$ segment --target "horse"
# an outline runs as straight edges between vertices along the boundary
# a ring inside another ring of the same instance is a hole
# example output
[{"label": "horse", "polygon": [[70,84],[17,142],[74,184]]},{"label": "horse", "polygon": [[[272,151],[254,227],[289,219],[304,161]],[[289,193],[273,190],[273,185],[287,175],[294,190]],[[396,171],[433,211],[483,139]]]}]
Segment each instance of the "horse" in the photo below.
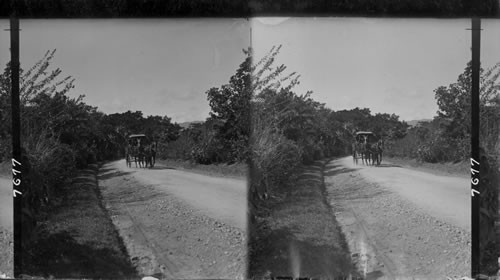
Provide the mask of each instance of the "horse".
[{"label": "horse", "polygon": [[151,168],[153,167],[152,156],[152,151],[150,146],[146,148],[144,153],[145,157],[145,167],[149,167],[148,166]]},{"label": "horse", "polygon": [[369,165],[372,157],[372,151],[371,151],[369,143],[366,142],[366,139],[365,142],[361,144],[362,148],[362,158],[363,162],[365,165]]},{"label": "horse", "polygon": [[154,167],[155,163],[156,155],[156,151],[153,144],[152,143],[150,147],[151,155],[152,167]]},{"label": "horse", "polygon": [[137,146],[133,145],[130,145],[129,152],[129,158],[130,168],[131,166],[131,162],[134,161],[135,163],[136,169],[137,167],[137,161],[138,155],[137,157],[138,151],[138,150]]},{"label": "horse", "polygon": [[358,147],[357,142],[353,142],[352,145],[352,149],[353,163],[357,165],[358,163],[358,159],[357,155],[358,156],[357,147],[357,145]]},{"label": "horse", "polygon": [[358,162],[358,159],[361,158],[362,163],[365,163],[365,157],[366,159],[365,152],[366,154],[366,149],[364,144],[356,141],[352,144],[353,154],[353,161],[357,166]]},{"label": "horse", "polygon": [[383,148],[384,150],[383,142],[384,141],[380,140],[374,145],[376,145],[377,157],[377,165],[380,165],[381,161],[382,163]]},{"label": "horse", "polygon": [[380,164],[382,160],[383,147],[383,143],[380,139],[379,141],[375,143],[370,146],[370,150],[372,157],[372,165],[380,165]]},{"label": "horse", "polygon": [[125,148],[125,153],[126,163],[127,167],[131,168],[131,162],[130,145],[127,145]]},{"label": "horse", "polygon": [[144,168],[146,167],[145,160],[145,150],[143,145],[139,144],[138,149],[137,147],[136,160],[136,166],[138,161],[139,163],[139,168],[144,167]]}]

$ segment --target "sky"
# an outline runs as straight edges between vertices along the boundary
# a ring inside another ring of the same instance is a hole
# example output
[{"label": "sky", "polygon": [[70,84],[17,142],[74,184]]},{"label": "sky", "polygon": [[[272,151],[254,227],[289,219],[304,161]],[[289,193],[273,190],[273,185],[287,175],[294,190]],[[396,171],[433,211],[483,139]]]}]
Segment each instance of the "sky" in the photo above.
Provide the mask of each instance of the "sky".
[{"label": "sky", "polygon": [[[440,86],[446,86],[456,81],[458,76],[464,69],[471,56],[471,42],[470,19],[415,19],[351,18],[257,18],[252,21],[252,45],[257,58],[262,57],[275,45],[283,45],[275,63],[287,65],[287,74],[295,71],[300,74],[300,85],[295,88],[296,93],[304,93],[309,90],[313,91],[312,97],[316,100],[324,103],[333,110],[351,109],[357,107],[370,109],[372,113],[394,113],[404,120],[429,119],[434,117],[438,109],[433,90]],[[482,67],[489,68],[500,61],[500,20],[482,20],[481,55]]]},{"label": "sky", "polygon": [[[323,102],[333,110],[368,108],[374,113],[395,113],[403,120],[431,118],[436,114],[437,108],[433,90],[440,86],[455,82],[471,56],[470,19],[303,18],[256,18],[249,21],[245,19],[157,19],[21,20],[21,67],[28,68],[41,58],[47,50],[57,49],[51,69],[60,68],[63,76],[75,77],[75,87],[68,95],[75,97],[84,93],[86,103],[106,113],[141,110],[145,116],[152,115],[168,116],[178,123],[206,119],[210,110],[205,92],[212,87],[218,87],[228,82],[244,58],[242,50],[250,45],[250,26],[253,50],[257,60],[265,55],[273,45],[283,45],[276,62],[286,64],[288,72],[296,71],[301,75],[300,83],[294,90],[300,94],[312,90],[314,100]],[[500,61],[500,20],[482,20],[481,58],[483,67],[490,67]],[[9,47],[8,20],[0,20],[0,65],[5,65],[10,58]]]},{"label": "sky", "polygon": [[[47,50],[57,49],[53,61],[51,69],[60,68],[62,72],[61,76],[71,76],[75,78],[75,88],[69,92],[70,96],[86,95],[84,101],[105,113],[112,113],[141,110],[145,116],[152,115],[169,116],[176,122],[204,120],[208,117],[210,110],[205,92],[213,87],[218,87],[227,83],[245,57],[242,49],[249,47],[249,21],[244,19],[128,19],[80,20],[20,20],[20,55],[21,67],[26,68],[30,67],[44,55]],[[10,59],[9,47],[10,41],[9,32],[4,31],[0,36],[0,65],[5,65]],[[1,30],[9,28],[9,21],[3,19],[0,23]]]}]

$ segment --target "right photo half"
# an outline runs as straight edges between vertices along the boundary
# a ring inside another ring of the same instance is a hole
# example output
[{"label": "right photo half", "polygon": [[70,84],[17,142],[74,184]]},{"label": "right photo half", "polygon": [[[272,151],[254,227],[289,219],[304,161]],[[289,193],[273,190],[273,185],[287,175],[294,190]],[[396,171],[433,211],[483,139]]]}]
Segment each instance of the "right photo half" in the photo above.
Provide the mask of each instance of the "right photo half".
[{"label": "right photo half", "polygon": [[[252,102],[252,119],[249,203],[248,279],[458,279],[471,276],[471,45],[471,19],[339,18],[254,18],[251,23],[252,87],[254,91]],[[497,228],[498,206],[498,165],[500,126],[500,35],[499,20],[481,20],[480,118],[481,176],[481,226],[480,259],[481,275],[496,275],[498,270]]]}]

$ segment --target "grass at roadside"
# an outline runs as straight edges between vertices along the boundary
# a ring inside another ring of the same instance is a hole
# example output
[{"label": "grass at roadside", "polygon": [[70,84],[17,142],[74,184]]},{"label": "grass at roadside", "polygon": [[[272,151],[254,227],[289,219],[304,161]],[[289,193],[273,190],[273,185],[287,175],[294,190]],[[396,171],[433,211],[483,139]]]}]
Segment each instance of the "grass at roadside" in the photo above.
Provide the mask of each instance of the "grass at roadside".
[{"label": "grass at roadside", "polygon": [[324,162],[317,162],[312,165],[304,167],[298,180],[292,185],[281,191],[283,195],[279,198],[272,198],[265,204],[268,208],[267,215],[260,209],[253,209],[254,213],[259,213],[251,228],[249,247],[250,254],[249,265],[249,278],[258,279],[274,276],[295,276],[321,278],[346,277],[350,274],[356,276],[351,261],[347,245],[331,209],[326,200],[325,188],[322,174],[324,166]]},{"label": "grass at roadside", "polygon": [[64,186],[60,194],[63,198],[61,204],[51,209],[37,231],[32,245],[29,249],[29,254],[23,255],[23,274],[48,277],[52,276],[56,278],[117,278],[121,279],[136,277],[135,271],[129,261],[124,247],[106,211],[101,203],[96,181],[95,170],[84,170],[79,172],[73,182]]},{"label": "grass at roadside", "polygon": [[247,177],[248,168],[246,164],[241,163],[231,164],[214,164],[206,165],[193,163],[188,161],[172,160],[173,159],[161,160],[157,159],[156,164],[179,168],[202,174],[226,177],[243,178],[243,179]]},{"label": "grass at roadside", "polygon": [[447,162],[449,163],[430,163],[417,161],[416,159],[405,158],[395,157],[384,157],[382,162],[388,162],[399,165],[404,166],[411,167],[418,170],[438,175],[443,175],[463,177],[470,178],[470,162],[466,161],[455,163]]}]

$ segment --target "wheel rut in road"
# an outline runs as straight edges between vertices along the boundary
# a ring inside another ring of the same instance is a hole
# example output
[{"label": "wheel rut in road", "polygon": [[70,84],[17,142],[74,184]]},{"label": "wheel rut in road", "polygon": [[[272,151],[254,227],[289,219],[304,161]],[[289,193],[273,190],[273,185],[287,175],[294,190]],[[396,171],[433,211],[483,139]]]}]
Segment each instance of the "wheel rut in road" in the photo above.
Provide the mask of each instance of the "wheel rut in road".
[{"label": "wheel rut in road", "polygon": [[[189,279],[210,278],[244,279],[246,271],[246,230],[238,227],[242,222],[234,219],[241,209],[225,215],[217,215],[225,209],[206,210],[206,206],[213,206],[213,204],[203,204],[197,207],[190,201],[186,201],[183,196],[194,191],[197,183],[185,187],[188,191],[178,195],[179,179],[168,178],[163,180],[165,174],[158,174],[145,179],[147,175],[156,172],[165,172],[170,175],[176,171],[171,169],[146,170],[133,168],[127,169],[124,162],[118,161],[103,166],[100,171],[99,186],[107,209],[124,242],[132,262],[141,276],[153,276],[165,278]],[[204,197],[212,203],[218,199],[240,199],[240,189],[230,193],[230,187],[226,186],[224,191],[212,193],[203,189],[197,194],[212,195],[216,197]],[[209,183],[197,187],[210,189]],[[237,203],[219,203],[225,207]],[[183,178],[190,175],[183,173],[179,175]],[[245,211],[244,205],[238,205]],[[224,179],[216,178],[217,182]]]},{"label": "wheel rut in road", "polygon": [[[451,217],[445,212],[423,210],[418,197],[413,200],[397,191],[394,182],[404,182],[404,178],[387,178],[393,181],[386,184],[380,181],[372,182],[369,176],[365,176],[361,168],[367,168],[373,173],[378,171],[376,167],[357,167],[351,164],[350,158],[335,159],[326,165],[324,173],[329,202],[348,242],[353,260],[367,279],[446,279],[446,277],[470,275],[470,231],[465,227],[457,226],[460,216]],[[442,203],[448,204],[461,203],[460,199],[454,201],[453,198],[460,197],[461,189],[456,189],[457,195],[449,197],[441,197]],[[432,186],[439,192],[440,184],[439,180]],[[418,188],[418,180],[410,183]],[[393,176],[399,176],[396,169]],[[404,170],[404,174],[412,170]],[[414,181],[416,177],[408,177]],[[450,191],[446,185],[446,192]]]}]

